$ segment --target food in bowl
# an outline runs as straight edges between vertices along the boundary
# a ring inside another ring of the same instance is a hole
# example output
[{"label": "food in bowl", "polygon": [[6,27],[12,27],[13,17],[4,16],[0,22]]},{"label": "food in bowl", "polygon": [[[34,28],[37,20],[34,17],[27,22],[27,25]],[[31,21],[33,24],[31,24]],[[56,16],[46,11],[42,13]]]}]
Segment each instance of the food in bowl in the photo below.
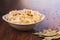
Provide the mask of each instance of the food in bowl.
[{"label": "food in bowl", "polygon": [[9,14],[7,14],[6,19],[8,22],[16,24],[32,24],[37,23],[41,21],[43,17],[43,15],[37,11],[33,11],[28,9],[25,9],[21,10],[14,10],[9,12]]},{"label": "food in bowl", "polygon": [[36,24],[42,21],[45,17],[45,16],[37,11],[33,11],[28,9],[24,9],[22,10],[13,10],[11,11],[7,14],[3,16],[2,15],[3,20],[10,24],[11,26],[11,27],[15,28],[19,30],[29,30],[34,28]]}]

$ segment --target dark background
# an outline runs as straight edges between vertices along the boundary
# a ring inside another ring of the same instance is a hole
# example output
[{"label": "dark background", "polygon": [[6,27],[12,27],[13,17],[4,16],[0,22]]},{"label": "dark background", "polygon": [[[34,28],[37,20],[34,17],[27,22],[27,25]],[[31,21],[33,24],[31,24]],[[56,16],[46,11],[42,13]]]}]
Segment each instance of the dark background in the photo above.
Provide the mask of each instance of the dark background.
[{"label": "dark background", "polygon": [[12,10],[15,10],[19,8],[20,9],[20,7],[18,7],[18,4],[19,0],[0,0],[0,16],[1,16],[7,13]]}]

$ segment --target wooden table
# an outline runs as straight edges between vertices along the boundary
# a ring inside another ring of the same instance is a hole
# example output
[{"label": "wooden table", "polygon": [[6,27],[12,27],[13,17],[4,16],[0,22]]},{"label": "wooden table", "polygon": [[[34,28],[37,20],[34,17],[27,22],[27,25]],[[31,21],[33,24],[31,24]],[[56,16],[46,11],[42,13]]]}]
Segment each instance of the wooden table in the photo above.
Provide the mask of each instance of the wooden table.
[{"label": "wooden table", "polygon": [[34,31],[33,30],[31,31],[19,31],[15,29],[10,26],[5,22],[1,20],[0,25],[0,40],[41,40],[41,38],[39,38],[39,37],[32,34]]}]

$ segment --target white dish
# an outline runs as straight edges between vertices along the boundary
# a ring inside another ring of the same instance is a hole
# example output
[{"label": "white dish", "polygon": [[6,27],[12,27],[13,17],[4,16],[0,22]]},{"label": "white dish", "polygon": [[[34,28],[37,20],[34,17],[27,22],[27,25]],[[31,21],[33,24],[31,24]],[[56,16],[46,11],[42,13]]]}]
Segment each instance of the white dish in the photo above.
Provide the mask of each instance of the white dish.
[{"label": "white dish", "polygon": [[[31,24],[20,24],[10,23],[10,22],[6,20],[6,18],[5,17],[9,14],[5,14],[7,15],[2,16],[2,19],[12,26],[12,27],[17,29],[20,30],[26,30],[33,29],[37,23]],[[41,19],[38,23],[40,23],[45,17],[46,16],[42,14],[43,17]]]}]

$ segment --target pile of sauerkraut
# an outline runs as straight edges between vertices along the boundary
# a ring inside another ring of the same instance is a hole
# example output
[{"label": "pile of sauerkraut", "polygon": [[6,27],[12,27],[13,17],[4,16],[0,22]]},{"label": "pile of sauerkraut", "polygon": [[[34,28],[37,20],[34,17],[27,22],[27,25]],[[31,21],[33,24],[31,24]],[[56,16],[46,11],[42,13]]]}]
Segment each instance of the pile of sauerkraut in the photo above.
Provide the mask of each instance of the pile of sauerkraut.
[{"label": "pile of sauerkraut", "polygon": [[10,23],[21,24],[30,24],[37,23],[41,20],[42,16],[38,11],[33,11],[28,9],[25,9],[21,10],[14,10],[10,11],[8,15],[6,17],[7,21],[12,22]]}]

